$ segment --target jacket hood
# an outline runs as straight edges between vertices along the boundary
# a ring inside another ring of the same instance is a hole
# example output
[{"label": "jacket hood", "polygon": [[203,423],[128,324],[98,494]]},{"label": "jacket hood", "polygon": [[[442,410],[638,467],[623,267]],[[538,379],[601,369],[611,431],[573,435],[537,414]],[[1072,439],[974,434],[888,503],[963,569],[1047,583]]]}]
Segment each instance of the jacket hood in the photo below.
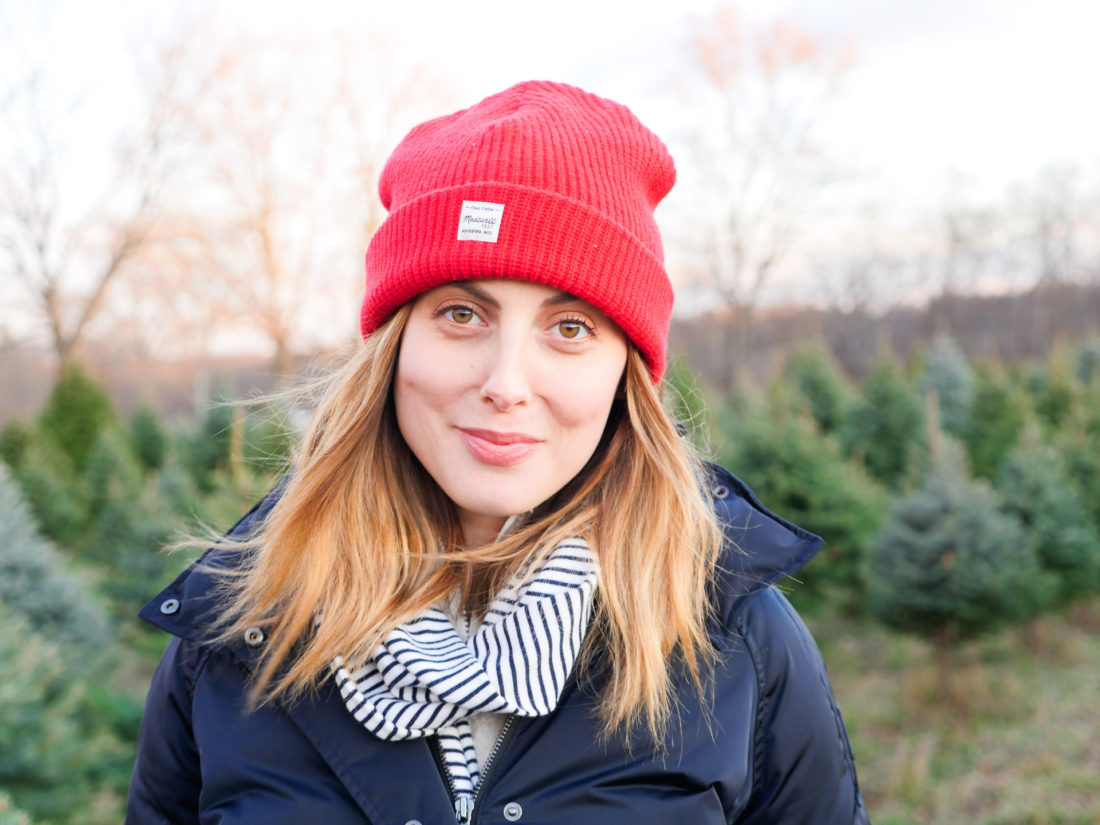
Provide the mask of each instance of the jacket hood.
[{"label": "jacket hood", "polygon": [[[711,497],[724,530],[725,542],[716,577],[715,589],[723,602],[756,592],[790,575],[808,563],[824,544],[819,537],[776,515],[764,507],[744,483],[723,467],[708,464]],[[139,611],[140,618],[171,634],[188,640],[201,641],[209,638],[213,610],[217,603],[219,580],[216,570],[232,568],[237,560],[234,553],[209,550]],[[229,531],[229,536],[245,536],[261,525],[279,499],[286,484],[286,476]],[[255,662],[263,641],[263,629],[253,628],[240,640],[231,646],[236,656],[248,666]]]}]

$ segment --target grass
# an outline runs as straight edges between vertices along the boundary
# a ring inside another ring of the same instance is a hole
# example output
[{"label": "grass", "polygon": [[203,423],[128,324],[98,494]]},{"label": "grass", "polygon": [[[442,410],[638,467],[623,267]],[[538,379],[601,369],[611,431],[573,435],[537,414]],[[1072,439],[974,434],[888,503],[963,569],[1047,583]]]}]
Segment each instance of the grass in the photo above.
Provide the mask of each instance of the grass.
[{"label": "grass", "polygon": [[960,651],[949,697],[940,696],[930,647],[918,640],[897,636],[870,624],[816,616],[810,622],[827,658],[833,686],[851,735],[863,794],[875,825],[1094,825],[1100,822],[1100,599],[1094,599],[1062,616],[1045,618],[1028,628],[1003,632]]}]

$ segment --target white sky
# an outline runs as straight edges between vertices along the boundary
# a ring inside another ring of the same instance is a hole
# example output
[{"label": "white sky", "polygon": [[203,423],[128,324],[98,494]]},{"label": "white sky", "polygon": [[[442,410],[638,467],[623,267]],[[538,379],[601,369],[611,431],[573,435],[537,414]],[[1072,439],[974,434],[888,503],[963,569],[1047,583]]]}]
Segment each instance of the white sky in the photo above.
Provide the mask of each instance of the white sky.
[{"label": "white sky", "polygon": [[[857,59],[822,130],[839,155],[881,176],[912,198],[954,169],[994,187],[1026,176],[1047,163],[1071,161],[1093,169],[1100,160],[1100,46],[1100,4],[1075,0],[749,0],[741,8],[765,20],[777,16],[824,35],[851,41]],[[671,94],[686,35],[685,17],[711,9],[713,0],[557,0],[553,2],[439,2],[435,0],[352,4],[329,1],[303,4],[229,3],[222,7],[248,9],[243,16],[254,23],[269,8],[307,6],[317,18],[341,19],[350,4],[361,8],[352,25],[381,25],[413,53],[439,64],[454,79],[461,98],[470,102],[519,80],[537,76],[566,80],[627,103],[659,120],[662,112],[654,100]],[[667,133],[673,126],[651,121],[654,130]]]},{"label": "white sky", "polygon": [[[857,57],[818,132],[842,161],[868,175],[888,197],[936,202],[951,171],[961,173],[992,193],[1048,164],[1071,161],[1090,173],[1100,165],[1100,49],[1095,44],[1100,25],[1100,3],[1063,0],[745,0],[740,8],[763,21],[777,16],[826,37],[848,40]],[[380,31],[393,39],[410,64],[424,62],[438,67],[462,106],[523,79],[540,77],[571,82],[630,105],[660,135],[676,130],[666,103],[676,92],[676,79],[684,64],[689,19],[713,8],[715,0],[567,0],[462,3],[454,0],[224,0],[207,4],[211,18],[258,34],[341,29],[353,34]],[[123,113],[132,54],[152,24],[166,25],[184,9],[194,12],[203,1],[61,0],[64,13],[53,15],[49,51],[54,70],[86,86],[100,114]],[[0,6],[31,7],[49,4],[0,0]]]},{"label": "white sky", "polygon": [[[740,7],[760,19],[780,17],[815,32],[851,41],[858,59],[821,129],[839,154],[903,186],[926,185],[952,168],[995,183],[1023,175],[1048,162],[1073,161],[1092,168],[1100,161],[1100,47],[1100,4],[1078,0],[746,0]],[[518,80],[540,77],[570,81],[633,106],[659,134],[662,130],[660,99],[674,93],[672,78],[683,58],[687,17],[707,12],[714,0],[551,0],[547,2],[456,2],[452,0],[226,0],[209,6],[213,16],[257,33],[339,28],[353,32],[382,31],[394,39],[410,60],[438,65],[462,103],[471,103]],[[84,0],[64,3],[64,15],[55,15],[52,57],[103,96],[124,88],[128,54],[143,35],[140,20],[170,20],[179,9],[196,9],[201,1]]]}]

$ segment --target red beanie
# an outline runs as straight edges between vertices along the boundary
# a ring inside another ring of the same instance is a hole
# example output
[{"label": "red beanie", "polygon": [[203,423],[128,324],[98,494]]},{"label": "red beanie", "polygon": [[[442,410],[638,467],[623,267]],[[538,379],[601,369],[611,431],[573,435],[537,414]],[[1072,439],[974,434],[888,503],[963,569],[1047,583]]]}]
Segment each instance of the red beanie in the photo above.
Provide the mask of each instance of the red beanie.
[{"label": "red beanie", "polygon": [[527,280],[559,288],[591,303],[614,320],[641,351],[656,382],[665,369],[668,326],[673,298],[653,209],[675,183],[674,164],[664,144],[625,107],[567,85],[547,82],[520,83],[467,109],[426,122],[413,129],[395,149],[382,173],[378,190],[389,215],[370,242],[366,257],[366,293],[361,312],[361,331],[366,337],[398,307],[426,290],[450,281],[495,277]]}]

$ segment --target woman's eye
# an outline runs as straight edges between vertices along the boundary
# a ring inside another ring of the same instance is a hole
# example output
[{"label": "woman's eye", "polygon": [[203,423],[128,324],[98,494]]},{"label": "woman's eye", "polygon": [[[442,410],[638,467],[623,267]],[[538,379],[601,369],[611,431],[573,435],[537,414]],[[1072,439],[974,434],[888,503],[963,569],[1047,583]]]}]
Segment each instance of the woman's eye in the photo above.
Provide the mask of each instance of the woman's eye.
[{"label": "woman's eye", "polygon": [[584,323],[574,320],[566,320],[558,323],[557,326],[559,334],[566,339],[575,340],[586,337],[591,334],[590,329]]},{"label": "woman's eye", "polygon": [[477,318],[476,314],[471,308],[463,306],[454,306],[443,311],[442,315],[451,321],[457,324],[464,325],[469,324]]}]

